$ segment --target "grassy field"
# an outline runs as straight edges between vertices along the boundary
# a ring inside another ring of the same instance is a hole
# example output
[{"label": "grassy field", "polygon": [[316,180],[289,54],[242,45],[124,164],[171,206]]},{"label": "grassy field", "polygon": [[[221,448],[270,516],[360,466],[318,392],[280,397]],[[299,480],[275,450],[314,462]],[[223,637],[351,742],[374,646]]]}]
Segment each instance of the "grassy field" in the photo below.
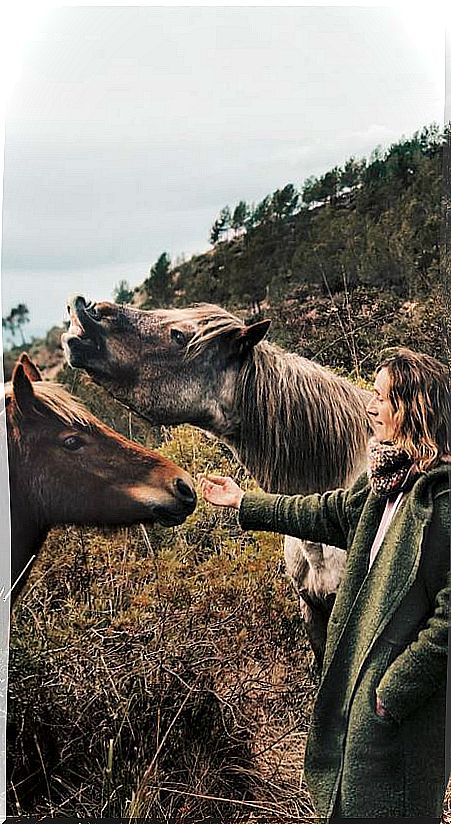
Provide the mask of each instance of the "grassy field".
[{"label": "grassy field", "polygon": [[[260,815],[299,821],[313,813],[301,780],[303,750],[318,679],[293,592],[284,577],[280,537],[242,534],[235,517],[202,503],[183,527],[172,530],[139,527],[112,532],[74,527],[53,530],[13,615],[9,682],[8,791],[9,815],[149,817],[156,821],[216,818],[226,821],[246,821]],[[186,426],[163,434],[162,452],[194,473],[208,469],[231,474],[250,484],[228,450]],[[116,428],[137,426],[137,438],[143,440],[143,430],[118,407]],[[100,399],[91,397],[94,409]]]},{"label": "grassy field", "polygon": [[[314,814],[302,778],[303,754],[318,678],[300,617],[296,597],[284,575],[282,538],[268,534],[242,533],[233,514],[202,503],[182,527],[171,529],[139,527],[114,531],[73,527],[51,531],[25,591],[15,608],[12,621],[9,684],[8,761],[8,811],[10,815],[150,818],[156,822],[182,821],[269,822],[306,821]],[[208,470],[234,476],[247,487],[254,485],[226,448],[186,425],[173,430],[152,430],[72,372],[62,376],[95,412],[117,429],[149,445],[157,443],[161,451],[194,474]],[[445,821],[451,821],[448,802]]]}]

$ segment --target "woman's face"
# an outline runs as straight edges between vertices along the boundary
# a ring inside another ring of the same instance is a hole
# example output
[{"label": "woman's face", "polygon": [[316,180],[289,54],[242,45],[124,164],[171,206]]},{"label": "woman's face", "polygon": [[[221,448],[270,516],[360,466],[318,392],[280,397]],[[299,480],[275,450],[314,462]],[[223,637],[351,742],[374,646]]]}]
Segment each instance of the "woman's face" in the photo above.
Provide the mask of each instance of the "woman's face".
[{"label": "woman's face", "polygon": [[395,428],[394,411],[389,398],[390,381],[387,369],[384,366],[377,374],[374,385],[373,396],[367,407],[367,411],[371,425],[373,429],[376,440],[380,442],[392,441],[394,436]]}]

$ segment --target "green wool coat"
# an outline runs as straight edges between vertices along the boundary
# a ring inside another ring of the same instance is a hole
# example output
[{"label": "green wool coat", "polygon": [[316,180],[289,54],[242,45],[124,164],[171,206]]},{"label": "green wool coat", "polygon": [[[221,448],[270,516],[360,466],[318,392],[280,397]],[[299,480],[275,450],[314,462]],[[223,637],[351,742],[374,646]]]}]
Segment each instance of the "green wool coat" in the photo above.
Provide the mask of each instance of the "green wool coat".
[{"label": "green wool coat", "polygon": [[[304,496],[292,496],[246,493],[240,506],[239,519],[243,528],[278,532],[340,547],[348,551],[346,570],[330,619],[322,678],[312,718],[305,758],[305,777],[317,813],[324,821],[334,817],[381,818],[419,816],[440,819],[445,789],[445,725],[450,549],[450,464],[441,464],[435,469],[420,475],[401,503],[369,572],[369,553],[386,504],[371,492],[365,474],[349,489]],[[380,718],[375,712],[376,692],[391,718]]]}]

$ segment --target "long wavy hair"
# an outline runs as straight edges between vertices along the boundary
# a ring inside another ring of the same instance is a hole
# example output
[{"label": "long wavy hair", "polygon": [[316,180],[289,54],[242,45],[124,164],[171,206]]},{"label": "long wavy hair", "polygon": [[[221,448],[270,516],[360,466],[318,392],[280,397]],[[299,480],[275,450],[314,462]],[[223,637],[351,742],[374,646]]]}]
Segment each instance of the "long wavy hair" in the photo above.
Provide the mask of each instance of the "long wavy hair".
[{"label": "long wavy hair", "polygon": [[381,355],[376,371],[386,368],[390,383],[389,396],[394,412],[395,431],[393,441],[399,446],[413,459],[421,472],[434,468],[444,456],[451,454],[451,398],[449,370],[446,366],[431,356],[402,347],[395,349],[385,350]]}]

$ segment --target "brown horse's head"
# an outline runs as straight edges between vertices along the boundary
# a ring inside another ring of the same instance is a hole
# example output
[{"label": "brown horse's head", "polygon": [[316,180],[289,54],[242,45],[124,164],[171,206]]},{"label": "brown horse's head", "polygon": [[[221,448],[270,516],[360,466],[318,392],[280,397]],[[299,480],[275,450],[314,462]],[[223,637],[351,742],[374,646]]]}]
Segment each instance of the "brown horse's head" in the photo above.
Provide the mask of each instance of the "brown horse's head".
[{"label": "brown horse's head", "polygon": [[173,424],[188,422],[210,430],[219,435],[231,435],[239,425],[234,415],[234,398],[236,378],[244,361],[254,347],[264,336],[269,326],[269,320],[246,327],[242,321],[218,306],[205,304],[180,310],[143,311],[133,307],[107,303],[87,304],[83,297],[77,296],[70,303],[71,326],[61,340],[70,366],[85,368],[95,381],[102,385],[117,398],[154,423]]},{"label": "brown horse's head", "polygon": [[25,507],[34,512],[40,523],[46,525],[68,522],[90,524],[129,524],[142,521],[172,525],[182,523],[195,508],[196,500],[192,479],[185,471],[164,457],[124,438],[98,420],[59,385],[42,381],[35,365],[23,354],[14,369],[11,384],[6,386],[8,441],[11,480]]},{"label": "brown horse's head", "polygon": [[191,478],[184,470],[162,456],[126,439],[109,428],[91,414],[59,385],[43,381],[37,368],[24,352],[15,366],[11,383],[5,386],[11,505],[11,565],[12,603],[24,584],[32,562],[52,525],[70,523],[93,525],[126,525],[138,522],[158,522],[166,526],[180,524],[195,510],[196,496]]}]

